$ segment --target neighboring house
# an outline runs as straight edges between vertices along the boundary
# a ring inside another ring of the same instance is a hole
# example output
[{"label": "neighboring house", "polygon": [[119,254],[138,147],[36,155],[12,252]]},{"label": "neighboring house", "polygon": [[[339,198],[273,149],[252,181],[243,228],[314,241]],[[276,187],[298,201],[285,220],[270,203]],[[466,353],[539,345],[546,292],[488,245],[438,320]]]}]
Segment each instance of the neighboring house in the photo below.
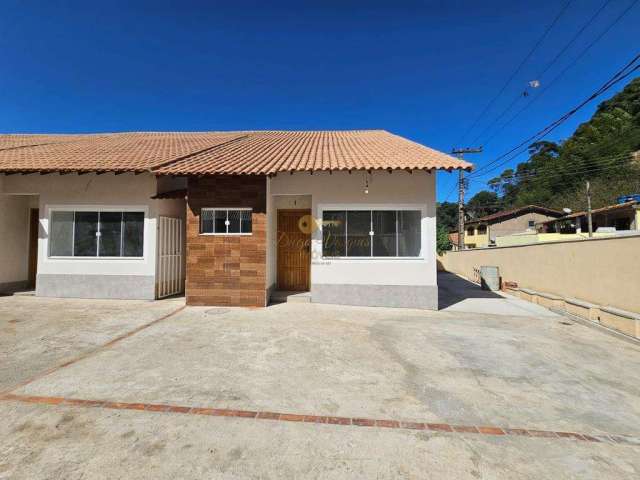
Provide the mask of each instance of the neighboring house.
[{"label": "neighboring house", "polygon": [[459,238],[458,232],[451,232],[448,234],[448,238],[450,242],[452,251],[457,251],[458,249],[458,236]]},{"label": "neighboring house", "polygon": [[503,236],[524,232],[530,229],[533,230],[536,224],[546,220],[563,216],[562,212],[544,207],[533,205],[520,207],[502,211],[465,222],[465,229],[464,242],[465,248],[478,248],[492,246],[496,245],[496,237]]},{"label": "neighboring house", "polygon": [[[605,234],[628,231],[636,231],[640,230],[640,200],[632,199],[629,201],[623,201],[627,198],[621,198],[621,203],[592,210],[592,231]],[[582,211],[570,214],[554,220],[542,222],[537,226],[538,231],[543,234],[548,234],[555,233],[563,236],[570,235],[586,235],[588,232],[588,217],[587,212]],[[629,196],[632,198],[637,196]]]},{"label": "neighboring house", "polygon": [[76,135],[0,135],[0,287],[8,290],[33,285],[38,296],[154,299],[185,291],[188,305],[265,306],[274,290],[310,291],[311,301],[329,303],[437,308],[435,245],[435,170],[472,169],[470,164],[384,131],[274,132],[140,133]]}]

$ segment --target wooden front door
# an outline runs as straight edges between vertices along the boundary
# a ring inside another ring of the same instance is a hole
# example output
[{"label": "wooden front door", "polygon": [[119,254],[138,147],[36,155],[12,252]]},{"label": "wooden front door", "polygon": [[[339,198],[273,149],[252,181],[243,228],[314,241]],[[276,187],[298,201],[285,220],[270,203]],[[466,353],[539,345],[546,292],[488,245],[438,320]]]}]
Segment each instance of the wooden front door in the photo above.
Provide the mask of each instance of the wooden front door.
[{"label": "wooden front door", "polygon": [[37,269],[38,247],[39,219],[39,209],[30,209],[29,228],[28,272],[28,277],[29,287],[35,287]]},{"label": "wooden front door", "polygon": [[277,281],[279,290],[288,291],[308,291],[310,287],[311,229],[312,225],[310,209],[298,209],[296,210],[278,210],[277,227]]}]

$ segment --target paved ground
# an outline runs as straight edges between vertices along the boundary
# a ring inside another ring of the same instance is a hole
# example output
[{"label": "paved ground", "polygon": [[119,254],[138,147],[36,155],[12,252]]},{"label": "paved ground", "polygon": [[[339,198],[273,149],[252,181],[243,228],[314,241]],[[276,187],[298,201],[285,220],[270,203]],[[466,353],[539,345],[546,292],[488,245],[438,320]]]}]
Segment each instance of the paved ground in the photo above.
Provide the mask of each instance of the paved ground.
[{"label": "paved ground", "polygon": [[169,300],[157,302],[133,301],[123,301],[115,302],[102,300],[50,299],[25,296],[0,296],[0,370],[0,392],[79,355],[85,354],[121,335],[175,310],[184,304],[183,300]]},{"label": "paved ground", "polygon": [[481,313],[497,315],[540,317],[553,317],[557,315],[540,306],[501,292],[484,291],[475,284],[450,273],[438,272],[439,298],[439,310],[450,312],[460,312]]},{"label": "paved ground", "polygon": [[[447,308],[442,312],[285,303],[261,310],[188,308],[157,322],[79,360],[12,390],[13,398],[0,402],[0,478],[419,478],[639,478],[640,467],[640,348],[544,311],[539,316],[511,299],[488,297],[449,277]],[[91,301],[61,301],[30,298],[0,298],[2,329],[8,317],[30,318],[38,308],[66,321],[40,319],[49,339],[66,334],[66,352],[49,357],[49,367],[91,350],[101,341],[116,338],[179,307],[180,301],[151,303],[106,302],[116,312],[92,323],[72,320],[78,312],[102,311]],[[43,367],[30,348],[7,351],[8,360],[30,374],[11,375],[10,368],[1,370],[3,385],[16,384]],[[584,434],[578,437],[501,435],[509,428]],[[26,346],[40,344],[37,328],[18,336]],[[384,419],[365,428],[357,425],[353,419]],[[476,425],[505,428],[479,434]],[[105,336],[104,321],[119,325]],[[463,291],[477,296],[471,303],[464,299]],[[67,329],[83,326],[77,338]],[[295,422],[306,415],[315,423]],[[262,418],[268,412],[281,412],[280,416]],[[74,405],[62,399],[82,399]],[[467,308],[493,313],[474,313]]]}]

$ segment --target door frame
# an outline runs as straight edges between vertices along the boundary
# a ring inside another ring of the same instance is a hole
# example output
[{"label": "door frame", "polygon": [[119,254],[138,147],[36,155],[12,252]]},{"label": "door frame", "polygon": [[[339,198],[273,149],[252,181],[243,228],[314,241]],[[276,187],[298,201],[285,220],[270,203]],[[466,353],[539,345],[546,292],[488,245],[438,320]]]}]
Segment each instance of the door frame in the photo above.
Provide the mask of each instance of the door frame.
[{"label": "door frame", "polygon": [[36,282],[38,259],[39,217],[39,208],[30,208],[29,213],[28,254],[28,287],[35,287]]},{"label": "door frame", "polygon": [[[295,212],[305,214],[311,216],[312,210],[311,208],[295,209],[284,208],[276,210],[276,288],[280,291],[280,264],[279,245],[278,245],[280,237],[280,212]],[[309,260],[307,272],[307,291],[310,291],[311,287],[311,242],[312,238],[311,233],[308,233],[309,245],[308,244],[309,254]]]}]

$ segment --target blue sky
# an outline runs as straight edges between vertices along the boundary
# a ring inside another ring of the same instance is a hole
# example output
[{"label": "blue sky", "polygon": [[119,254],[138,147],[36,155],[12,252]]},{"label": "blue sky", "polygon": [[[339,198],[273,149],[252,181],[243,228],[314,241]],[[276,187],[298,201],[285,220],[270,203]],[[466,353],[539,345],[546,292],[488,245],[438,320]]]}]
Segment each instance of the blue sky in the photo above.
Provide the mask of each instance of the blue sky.
[{"label": "blue sky", "polygon": [[[0,55],[3,64],[0,80],[0,132],[85,132],[145,130],[327,129],[382,128],[444,151],[458,145],[465,131],[500,88],[562,7],[560,1],[436,1],[414,2],[393,1],[253,2],[238,1],[122,2],[29,2],[4,0],[0,20]],[[485,153],[468,158],[480,166],[506,151],[584,99],[638,52],[639,3],[532,106],[486,145]],[[594,22],[542,78],[537,75],[605,1],[574,0],[547,38],[462,146],[468,146],[524,89],[529,80],[539,79],[543,87],[634,0],[611,0]],[[597,101],[552,134],[551,139],[563,139],[594,112]],[[438,174],[438,200],[443,200],[453,187],[456,175]],[[471,194],[484,186],[480,181],[471,183]],[[527,100],[519,99],[513,113]],[[477,143],[492,135],[490,129]]]}]

